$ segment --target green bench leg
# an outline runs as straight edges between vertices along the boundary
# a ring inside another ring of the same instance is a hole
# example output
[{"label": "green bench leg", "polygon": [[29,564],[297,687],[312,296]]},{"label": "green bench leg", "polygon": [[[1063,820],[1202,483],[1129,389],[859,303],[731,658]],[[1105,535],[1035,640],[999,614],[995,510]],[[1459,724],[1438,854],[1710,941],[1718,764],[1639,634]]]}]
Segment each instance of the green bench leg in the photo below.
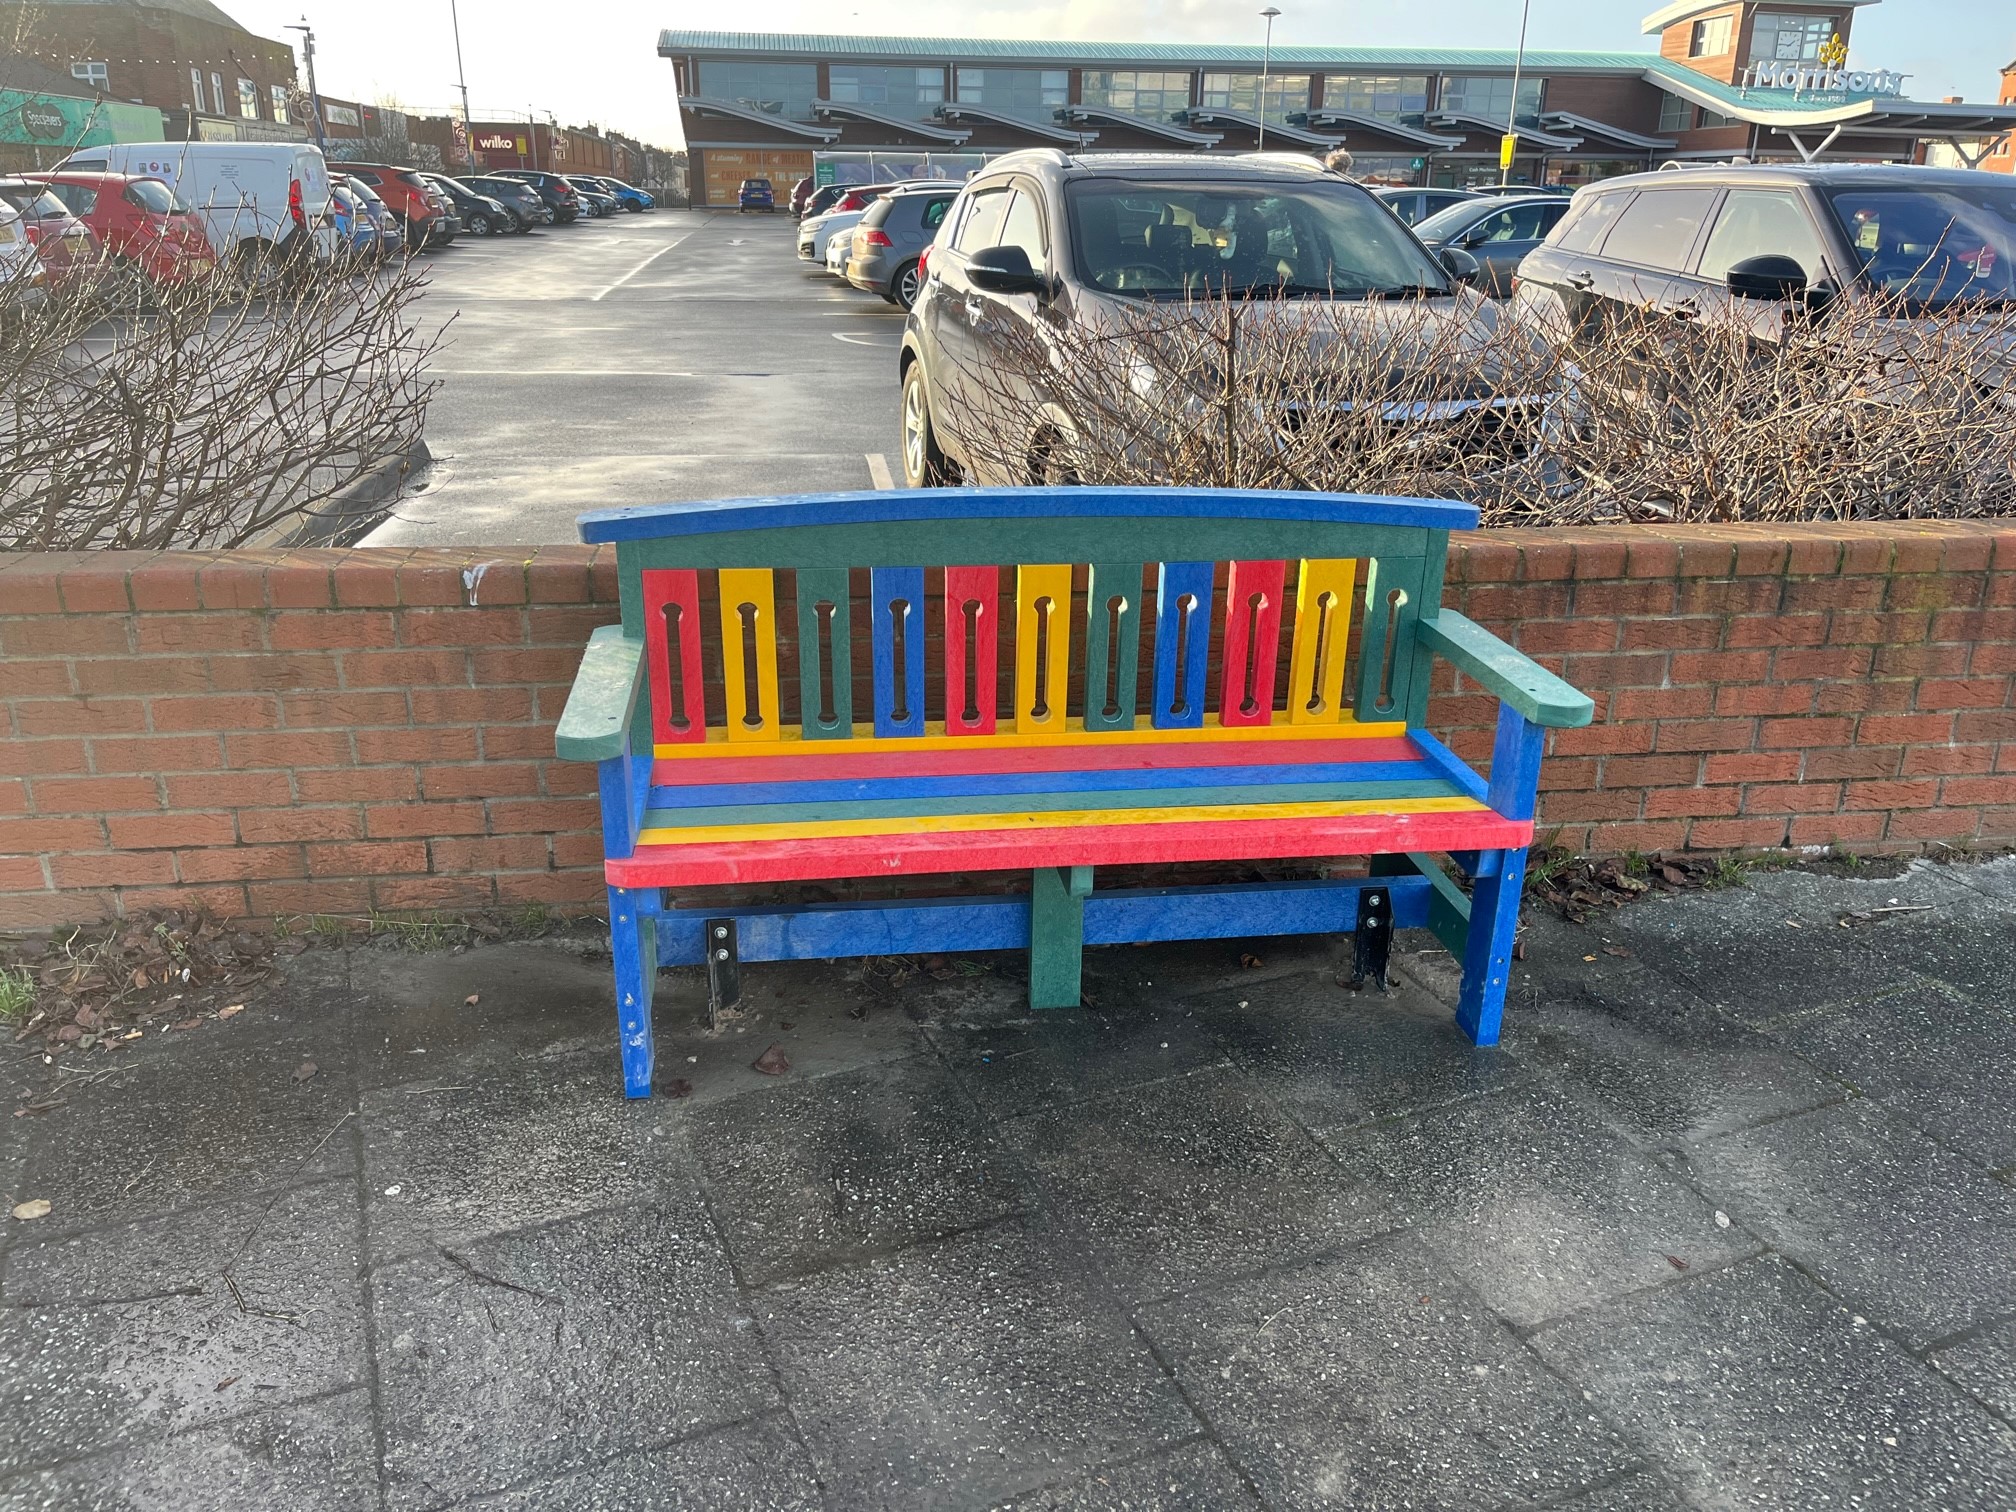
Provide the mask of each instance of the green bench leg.
[{"label": "green bench leg", "polygon": [[1032,1009],[1075,1007],[1081,1003],[1084,930],[1084,899],[1091,889],[1091,867],[1053,868],[1038,868],[1031,877],[1029,1000]]}]

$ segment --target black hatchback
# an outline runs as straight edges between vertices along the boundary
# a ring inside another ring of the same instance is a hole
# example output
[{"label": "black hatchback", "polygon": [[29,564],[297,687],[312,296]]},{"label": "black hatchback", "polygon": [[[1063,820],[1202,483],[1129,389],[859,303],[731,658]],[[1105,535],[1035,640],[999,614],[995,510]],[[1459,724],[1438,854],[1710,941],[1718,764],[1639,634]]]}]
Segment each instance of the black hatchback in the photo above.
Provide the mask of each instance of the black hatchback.
[{"label": "black hatchback", "polygon": [[552,212],[555,224],[570,224],[583,214],[583,204],[578,191],[562,175],[536,170],[502,170],[497,176],[517,180],[529,185]]},{"label": "black hatchback", "polygon": [[1597,335],[1626,311],[1647,311],[1683,322],[1725,317],[1748,323],[1761,339],[1776,340],[1791,318],[1817,317],[1834,301],[1884,298],[1908,316],[2016,308],[2016,181],[1981,171],[1848,164],[1767,166],[1737,165],[1653,172],[1611,179],[1579,191],[1547,241],[1521,261],[1513,309],[1520,319],[1554,338]]}]

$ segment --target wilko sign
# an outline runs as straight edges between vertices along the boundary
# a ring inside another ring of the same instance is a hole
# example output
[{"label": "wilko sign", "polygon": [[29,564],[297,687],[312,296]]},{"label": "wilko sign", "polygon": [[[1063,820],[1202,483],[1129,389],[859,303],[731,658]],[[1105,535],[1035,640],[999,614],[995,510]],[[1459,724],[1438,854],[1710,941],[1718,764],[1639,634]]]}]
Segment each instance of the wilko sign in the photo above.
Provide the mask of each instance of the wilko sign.
[{"label": "wilko sign", "polygon": [[512,152],[522,155],[527,151],[527,141],[523,138],[494,132],[479,135],[476,140],[477,147],[483,151]]}]

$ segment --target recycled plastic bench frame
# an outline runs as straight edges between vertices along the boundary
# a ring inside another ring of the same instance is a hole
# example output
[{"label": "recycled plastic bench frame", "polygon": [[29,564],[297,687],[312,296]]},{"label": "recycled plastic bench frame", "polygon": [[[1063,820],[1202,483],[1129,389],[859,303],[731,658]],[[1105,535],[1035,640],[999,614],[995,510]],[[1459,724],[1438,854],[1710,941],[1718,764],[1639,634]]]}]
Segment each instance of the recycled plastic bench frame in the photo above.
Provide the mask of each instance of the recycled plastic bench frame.
[{"label": "recycled plastic bench frame", "polygon": [[[580,519],[583,540],[616,544],[622,621],[591,636],[556,734],[559,756],[598,764],[625,1093],[648,1096],[653,1068],[651,997],[660,965],[707,964],[711,1013],[737,997],[742,962],[1027,948],[1032,1007],[1076,1006],[1085,944],[1355,931],[1357,970],[1383,983],[1391,930],[1426,926],[1464,964],[1456,1020],[1477,1045],[1497,1042],[1547,728],[1588,724],[1591,700],[1440,601],[1449,530],[1475,527],[1475,508],[1453,502],[1237,490],[1037,488],[928,490],[747,499],[594,512]],[[665,888],[1027,870],[1027,893],[784,906],[680,907]],[[1369,876],[1094,891],[1094,867],[1136,863],[1320,859],[1368,856]],[[1425,730],[1432,661],[1442,657],[1501,703],[1488,781]],[[1470,883],[1468,895],[1435,857],[1447,854]]]}]

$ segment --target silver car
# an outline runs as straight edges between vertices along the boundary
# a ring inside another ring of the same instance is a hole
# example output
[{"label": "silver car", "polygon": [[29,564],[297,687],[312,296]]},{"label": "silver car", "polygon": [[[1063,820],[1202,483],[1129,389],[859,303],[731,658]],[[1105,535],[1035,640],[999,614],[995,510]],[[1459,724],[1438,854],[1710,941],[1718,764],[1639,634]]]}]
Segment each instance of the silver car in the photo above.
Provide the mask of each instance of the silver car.
[{"label": "silver car", "polygon": [[934,238],[957,193],[957,184],[913,186],[890,193],[870,206],[852,232],[843,277],[857,289],[879,295],[907,311],[914,303],[919,285],[919,257]]}]

